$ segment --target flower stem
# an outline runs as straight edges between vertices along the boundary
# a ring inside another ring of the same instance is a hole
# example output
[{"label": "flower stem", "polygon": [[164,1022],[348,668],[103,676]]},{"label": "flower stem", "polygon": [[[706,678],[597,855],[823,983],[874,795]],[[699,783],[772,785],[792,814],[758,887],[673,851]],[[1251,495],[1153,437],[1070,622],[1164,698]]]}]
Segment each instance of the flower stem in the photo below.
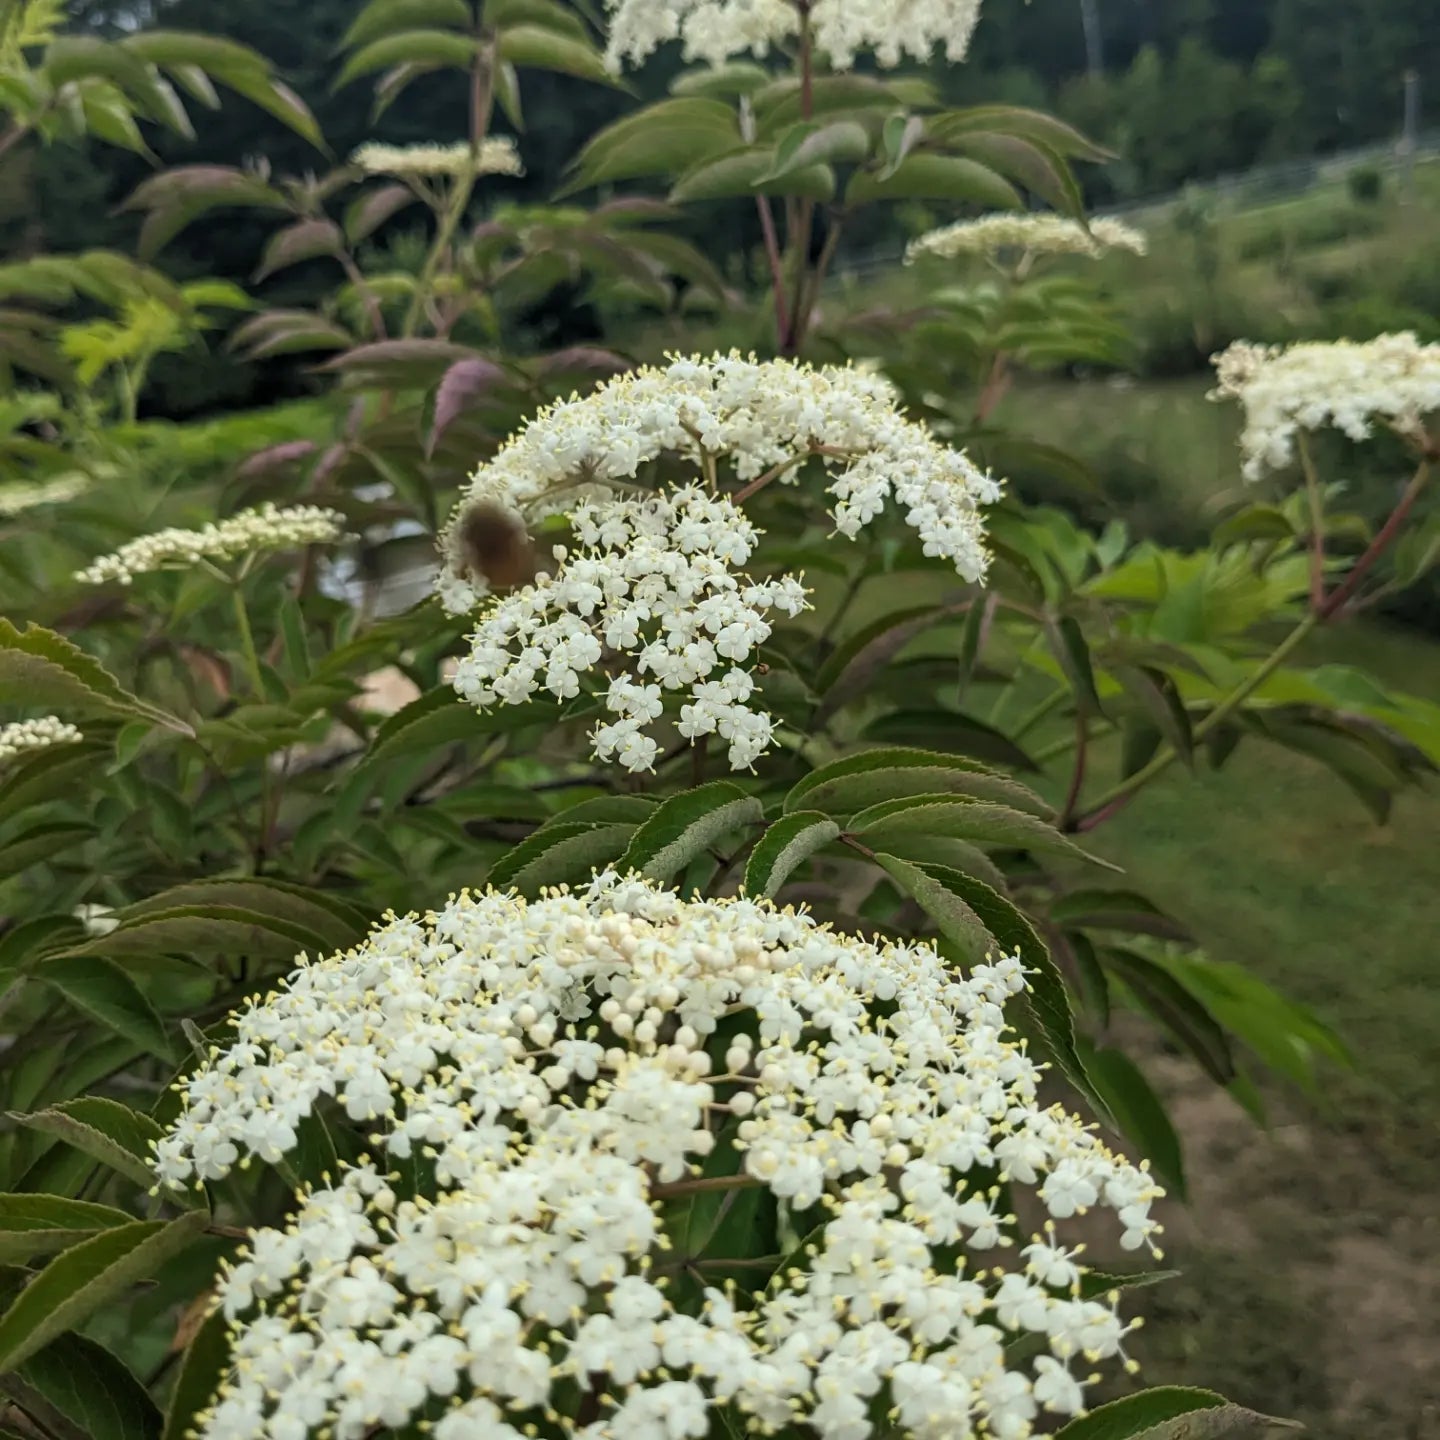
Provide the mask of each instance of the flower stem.
[{"label": "flower stem", "polygon": [[[1275,673],[1289,656],[1321,622],[1323,615],[1311,611],[1259,667],[1238,686],[1201,722],[1194,727],[1193,738],[1198,742],[1211,734]],[[1092,811],[1072,821],[1068,828],[1082,831],[1092,829],[1120,807],[1118,803],[1126,801],[1169,767],[1179,757],[1176,750],[1166,746],[1145,766],[1103,796]]]},{"label": "flower stem", "polygon": [[[427,258],[403,326],[402,335],[409,339],[414,333],[438,272],[471,197],[477,176],[473,165],[468,174],[455,182],[448,205],[440,220],[435,242]],[[471,95],[470,140],[473,157],[477,163],[480,149],[488,131],[493,103],[496,60],[496,46],[493,37],[489,43],[478,46],[471,73]]]},{"label": "flower stem", "polygon": [[232,604],[241,639],[243,652],[252,686],[258,699],[264,701],[266,693],[259,659],[242,590],[238,584],[232,590]]},{"label": "flower stem", "polygon": [[1312,610],[1320,611],[1324,603],[1324,566],[1325,538],[1323,508],[1323,498],[1305,434],[1302,430],[1298,436],[1298,447],[1305,479],[1311,519],[1311,542],[1310,597]]}]

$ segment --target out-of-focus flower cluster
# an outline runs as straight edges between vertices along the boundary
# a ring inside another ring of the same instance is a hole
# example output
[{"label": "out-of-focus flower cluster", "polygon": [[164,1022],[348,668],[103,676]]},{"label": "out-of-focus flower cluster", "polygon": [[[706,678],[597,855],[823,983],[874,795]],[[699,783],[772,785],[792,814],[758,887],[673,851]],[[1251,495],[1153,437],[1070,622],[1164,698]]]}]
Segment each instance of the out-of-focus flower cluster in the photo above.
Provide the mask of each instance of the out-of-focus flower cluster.
[{"label": "out-of-focus flower cluster", "polygon": [[743,512],[730,501],[691,487],[638,500],[579,505],[570,518],[577,548],[555,547],[555,572],[488,605],[473,635],[471,652],[460,660],[452,683],[459,694],[480,708],[522,703],[542,688],[562,700],[579,695],[581,675],[599,665],[603,654],[627,658],[631,669],[612,664],[606,706],[613,718],[593,735],[595,755],[638,771],[652,768],[660,747],[646,728],[662,714],[664,691],[689,691],[678,725],[688,738],[714,733],[727,742],[731,767],[747,769],[772,740],[772,717],[747,706],[754,684],[743,665],[772,631],[766,616],[774,608],[794,617],[805,607],[805,591],[793,577],[757,582],[735,572],[753,552],[758,533]]},{"label": "out-of-focus flower cluster", "polygon": [[[664,42],[682,40],[685,58],[717,66],[739,53],[765,54],[796,39],[801,27],[799,8],[792,0],[605,0],[609,14],[607,64],[617,73],[624,64],[639,65]],[[879,65],[893,69],[907,55],[923,63],[938,46],[952,64],[964,60],[980,11],[980,0],[812,0],[810,18],[813,47],[837,70],[851,70],[860,52],[873,52]]]},{"label": "out-of-focus flower cluster", "polygon": [[1403,432],[1417,432],[1426,416],[1440,409],[1440,344],[1420,344],[1412,332],[1382,335],[1368,342],[1309,342],[1278,348],[1238,341],[1215,358],[1219,383],[1210,398],[1239,400],[1246,420],[1240,441],[1246,480],[1257,480],[1294,462],[1297,433],[1332,426],[1357,442],[1369,439],[1375,419],[1384,419]]},{"label": "out-of-focus flower cluster", "polygon": [[278,507],[268,502],[258,509],[246,510],[197,530],[170,528],[135,539],[109,555],[99,558],[75,576],[80,582],[96,584],[113,581],[128,585],[138,575],[162,569],[191,566],[203,560],[228,560],[246,554],[332,543],[344,537],[343,517],[337,512],[312,506]]},{"label": "out-of-focus flower cluster", "polygon": [[1110,249],[1124,249],[1142,255],[1147,251],[1146,235],[1119,221],[1101,218],[1091,221],[1088,229],[1072,219],[1052,214],[1023,214],[995,213],[930,231],[908,244],[905,260],[908,265],[925,256],[950,259],[963,255],[993,255],[1008,251],[1038,254],[1071,254],[1097,258]]},{"label": "out-of-focus flower cluster", "polygon": [[[157,1149],[164,1184],[219,1180],[250,1159],[273,1164],[297,1147],[299,1128],[324,1104],[367,1129],[370,1154],[304,1193],[288,1226],[258,1231],[217,1287],[232,1339],[231,1368],[198,1431],[203,1440],[348,1440],[419,1421],[439,1440],[516,1440],[552,1426],[587,1440],[678,1440],[718,1433],[774,1434],[801,1426],[825,1440],[866,1440],[876,1429],[921,1440],[1023,1440],[1043,1412],[1078,1413],[1093,1362],[1123,1354],[1116,1296],[1083,1293],[1086,1270],[1054,1226],[1093,1207],[1114,1212],[1125,1247],[1153,1246],[1152,1178],[1110,1152],[1078,1117],[1037,1101],[1039,1069],[1008,1033],[1002,1006],[1025,986],[1021,963],[1002,957],[961,975],[927,944],[875,946],[762,900],[689,900],[607,871],[583,890],[528,903],[508,893],[463,894],[432,915],[389,920],[356,950],[302,966],[281,990],[235,1015],[235,1039],[183,1085],[182,1115]],[[706,1248],[733,1206],[741,1215],[743,1288],[706,1279],[727,1269]],[[1027,1237],[1008,1208],[1022,1187],[1042,1225]]]},{"label": "out-of-focus flower cluster", "polygon": [[444,145],[424,144],[401,147],[372,143],[361,145],[352,156],[352,163],[367,173],[400,176],[446,176],[455,177],[488,175],[519,176],[525,172],[514,142],[509,136],[492,136],[484,139],[477,150],[465,142]]},{"label": "out-of-focus flower cluster", "polygon": [[82,733],[77,727],[52,716],[0,725],[0,762],[8,761],[22,754],[56,745],[74,743],[83,739]]},{"label": "out-of-focus flower cluster", "polygon": [[71,474],[36,483],[17,482],[0,485],[0,517],[7,518],[41,506],[65,503],[82,495],[91,487],[89,477],[79,474]]}]

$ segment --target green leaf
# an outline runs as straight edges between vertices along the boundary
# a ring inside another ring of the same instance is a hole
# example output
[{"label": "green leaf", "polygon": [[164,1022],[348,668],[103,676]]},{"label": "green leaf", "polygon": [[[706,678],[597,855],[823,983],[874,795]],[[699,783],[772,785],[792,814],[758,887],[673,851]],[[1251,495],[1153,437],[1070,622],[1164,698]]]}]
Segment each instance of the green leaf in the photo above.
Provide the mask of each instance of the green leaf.
[{"label": "green leaf", "polygon": [[230,905],[180,906],[143,915],[123,922],[116,929],[73,948],[70,954],[111,956],[177,954],[200,963],[211,963],[217,955],[242,953],[264,958],[293,959],[302,951],[323,950],[312,932],[270,913]]},{"label": "green leaf", "polygon": [[667,799],[635,833],[619,864],[621,871],[637,870],[648,879],[668,880],[723,836],[761,821],[764,811],[761,802],[729,781],[716,781]]},{"label": "green leaf", "polygon": [[96,1096],[84,1096],[59,1103],[39,1112],[10,1117],[26,1128],[55,1136],[147,1189],[156,1183],[152,1167],[153,1145],[162,1135],[160,1128],[149,1116],[107,1098]]},{"label": "green leaf", "polygon": [[1104,930],[1119,930],[1181,940],[1189,939],[1186,928],[1168,915],[1144,895],[1131,890],[1087,888],[1072,891],[1053,901],[1048,912],[1056,924]]},{"label": "green leaf", "polygon": [[[811,793],[853,776],[863,776],[872,772],[902,769],[989,775],[996,774],[989,767],[964,757],[911,747],[877,747],[861,751],[816,769],[796,783],[784,798],[784,810],[788,812],[800,808],[820,808],[808,800]],[[863,799],[855,808],[893,797],[897,793],[923,793],[928,790],[942,791],[946,785],[928,783],[932,776],[918,777],[921,782],[918,788]]]},{"label": "green leaf", "polygon": [[97,1231],[131,1223],[134,1216],[108,1206],[51,1195],[22,1193],[0,1195],[0,1265],[19,1264],[37,1256],[64,1249]]},{"label": "green leaf", "polygon": [[846,191],[846,204],[855,205],[891,200],[921,199],[971,202],[989,209],[1007,210],[1023,208],[1023,201],[1014,187],[988,167],[966,158],[919,152],[911,154],[885,178],[874,172],[859,172],[852,179]]},{"label": "green leaf", "polygon": [[409,186],[401,183],[391,183],[363,192],[346,207],[342,226],[345,236],[352,245],[357,245],[367,238],[402,210],[418,202],[419,198]]},{"label": "green leaf", "polygon": [[419,29],[452,29],[468,33],[473,27],[473,18],[466,0],[371,0],[356,17],[340,42],[340,49],[353,50],[398,32]]},{"label": "green leaf", "polygon": [[0,879],[5,879],[66,852],[73,852],[95,835],[90,825],[53,824],[31,828],[14,839],[0,846]]},{"label": "green leaf", "polygon": [[26,1391],[38,1397],[90,1440],[160,1440],[161,1415],[142,1384],[114,1354],[90,1338],[72,1334],[58,1337],[19,1367],[18,1378]]},{"label": "green leaf", "polygon": [[556,814],[554,821],[568,823],[631,823],[639,825],[654,813],[657,802],[647,797],[634,795],[608,795],[585,800],[573,805],[567,805]]},{"label": "green leaf", "polygon": [[325,218],[306,218],[276,231],[267,242],[254,278],[260,282],[282,270],[312,259],[338,256],[344,251],[344,237],[338,225]]},{"label": "green leaf", "polygon": [[0,1371],[16,1369],[59,1336],[83,1322],[101,1307],[117,1302],[132,1285],[153,1275],[160,1265],[189,1246],[209,1223],[208,1212],[194,1211],[173,1221],[143,1221],[104,1231],[62,1253],[26,1286],[0,1319]]},{"label": "green leaf", "polygon": [[924,117],[901,112],[887,117],[882,128],[881,141],[885,164],[879,174],[881,181],[889,178],[924,136],[926,127]]},{"label": "green leaf", "polygon": [[1022,107],[991,104],[950,111],[926,118],[929,135],[937,143],[948,144],[965,135],[987,132],[1015,135],[1034,141],[1064,156],[1091,161],[1114,160],[1113,153],[1093,143],[1077,130],[1047,113]]},{"label": "green leaf", "polygon": [[954,710],[937,708],[907,709],[888,713],[867,725],[863,733],[866,739],[902,744],[912,742],[945,744],[948,753],[959,752],[991,765],[1038,774],[1040,767],[1024,749],[1000,730],[973,716]]},{"label": "green leaf", "polygon": [[562,821],[549,824],[504,855],[492,868],[485,881],[494,888],[511,889],[533,898],[542,887],[582,883],[595,871],[618,860],[635,830],[629,823],[598,825],[581,823],[567,824]]},{"label": "green leaf", "polygon": [[484,20],[486,25],[497,30],[524,25],[534,25],[586,41],[589,35],[583,20],[561,0],[484,0]]},{"label": "green leaf", "polygon": [[1084,202],[1080,186],[1065,159],[1049,146],[1031,139],[990,132],[968,132],[951,138],[950,144],[994,170],[1021,184],[1063,213],[1084,224]]},{"label": "green leaf", "polygon": [[103,1025],[130,1040],[147,1052],[168,1059],[174,1059],[171,1045],[154,1007],[131,978],[113,962],[97,956],[69,955],[44,962],[35,972],[35,978],[55,989],[73,1005]]},{"label": "green leaf", "polygon": [[1165,1108],[1140,1070],[1127,1056],[1118,1050],[1092,1047],[1082,1039],[1079,1043],[1086,1073],[1124,1133],[1152,1163],[1158,1176],[1183,1200],[1186,1193],[1181,1146]]},{"label": "green leaf", "polygon": [[0,983],[13,972],[21,970],[37,955],[61,949],[78,939],[83,939],[85,931],[80,921],[71,916],[45,916],[13,926],[0,940]]},{"label": "green leaf", "polygon": [[733,150],[737,137],[733,111],[711,99],[671,99],[632,115],[598,133],[575,160],[575,174],[560,191],[561,196],[614,180],[634,180],[644,176],[674,176],[723,151]]},{"label": "green leaf", "polygon": [[[892,792],[891,796],[853,813],[847,828],[858,832],[892,816],[924,806],[977,802],[1002,804],[1025,810],[1039,817],[1048,817],[1051,813],[1046,802],[1026,787],[1006,777],[995,774],[901,766],[897,771],[875,771],[864,777],[848,777],[843,783],[862,778]],[[933,792],[918,788],[933,778],[942,782],[942,788]],[[891,826],[891,833],[906,833],[912,830],[923,830],[923,826]],[[833,788],[829,786],[821,786],[811,793],[826,799]],[[817,808],[828,808],[818,800]]]},{"label": "green leaf", "polygon": [[814,165],[791,172],[779,180],[771,181],[765,178],[775,162],[771,147],[746,147],[705,161],[686,172],[672,188],[668,197],[673,204],[754,195],[791,195],[824,203],[833,199],[835,192],[835,175],[827,165]]},{"label": "green leaf", "polygon": [[84,712],[102,711],[145,720],[192,737],[194,732],[189,725],[125,691],[114,677],[87,654],[56,633],[31,623],[21,632],[8,620],[0,618],[0,702],[53,709],[62,713],[77,710]]},{"label": "green leaf", "polygon": [[1315,1090],[1319,1061],[1348,1066],[1354,1062],[1342,1041],[1307,1008],[1285,997],[1240,965],[1166,949],[1153,958],[1198,999],[1226,1031],[1251,1049],[1264,1063],[1306,1089]]},{"label": "green leaf", "polygon": [[565,194],[611,180],[633,180],[637,177],[676,174],[721,151],[733,150],[739,138],[733,109],[711,98],[664,99],[608,126],[592,138],[573,163],[575,174],[560,193]]},{"label": "green leaf", "polygon": [[1104,713],[1097,691],[1089,647],[1078,623],[1073,617],[1065,616],[1056,621],[1047,623],[1045,627],[1046,638],[1070,686],[1074,696],[1077,713],[1085,717],[1100,715]]},{"label": "green leaf", "polygon": [[1220,1395],[1204,1389],[1171,1386],[1158,1387],[1103,1405],[1066,1425],[1056,1436],[1056,1440],[1258,1440],[1273,1428],[1299,1429],[1296,1423],[1263,1415],[1228,1402]]},{"label": "green leaf", "polygon": [[212,1402],[220,1383],[230,1368],[230,1351],[227,1325],[223,1311],[216,1309],[201,1324],[184,1355],[170,1399],[161,1440],[188,1440],[195,1430],[196,1416]]},{"label": "green leaf", "polygon": [[892,833],[945,835],[977,844],[1064,854],[1112,869],[1119,868],[1081,848],[1042,819],[1007,806],[982,800],[938,800],[931,796],[918,796],[913,804],[867,819],[864,830],[857,830],[871,846],[883,846],[886,836]]},{"label": "green leaf", "polygon": [[1296,538],[1293,525],[1283,510],[1271,505],[1253,505],[1227,518],[1214,531],[1214,540],[1219,546],[1256,541],[1287,541]]},{"label": "green leaf", "polygon": [[887,838],[886,852],[904,860],[920,864],[938,864],[977,878],[1001,894],[1008,890],[1007,876],[990,856],[976,846],[950,837],[919,834],[895,834]]},{"label": "green leaf", "polygon": [[882,617],[850,637],[831,653],[815,677],[814,687],[824,698],[815,718],[818,725],[851,699],[867,690],[876,673],[888,666],[910,641],[932,626],[958,613],[964,605],[915,607]]},{"label": "green leaf", "polygon": [[267,915],[285,925],[285,934],[319,953],[347,950],[364,936],[370,926],[368,915],[332,893],[293,883],[260,876],[233,880],[193,881],[158,893],[115,912],[122,924],[163,913],[180,911],[200,913],[209,907],[223,907],[228,919],[232,910]]},{"label": "green leaf", "polygon": [[522,25],[505,28],[499,35],[497,49],[499,59],[519,67],[536,68],[571,75],[610,86],[617,86],[620,82],[606,69],[602,54],[585,39],[562,34],[540,25]]},{"label": "green leaf", "polygon": [[1095,946],[1089,936],[1080,932],[1064,932],[1061,937],[1071,956],[1076,973],[1077,986],[1086,1006],[1093,1015],[1102,1029],[1109,1026],[1111,1012],[1111,998],[1108,978],[1099,960]]},{"label": "green leaf", "polygon": [[1173,679],[1162,671],[1151,667],[1111,666],[1110,671],[1145,713],[1153,725],[1187,765],[1193,765],[1194,740],[1189,715]]},{"label": "green leaf", "polygon": [[349,56],[332,86],[332,90],[337,90],[368,74],[402,65],[420,66],[427,69],[448,68],[469,69],[476,55],[478,43],[473,37],[439,29],[420,28],[383,36],[361,47]]},{"label": "green leaf", "polygon": [[841,119],[821,124],[803,120],[780,137],[776,144],[774,164],[763,180],[775,181],[811,165],[858,162],[866,157],[870,148],[869,132],[857,121]]},{"label": "green leaf", "polygon": [[733,62],[717,67],[706,66],[680,74],[671,83],[671,92],[678,96],[733,98],[752,94],[768,85],[772,78],[770,72],[758,65],[750,62]]},{"label": "green leaf", "polygon": [[1078,1047],[1070,1001],[1065,982],[1047,947],[1021,912],[993,888],[974,877],[941,865],[922,862],[913,865],[886,854],[875,858],[929,914],[946,937],[956,944],[973,964],[989,956],[1019,955],[1027,972],[1024,1006],[1038,1031],[1034,1038],[1070,1081],[1104,1113],[1104,1106],[1092,1085]]},{"label": "green leaf", "polygon": [[62,797],[70,798],[79,792],[75,783],[85,776],[94,776],[109,748],[108,744],[82,742],[78,744],[51,746],[17,765],[6,767],[6,779],[0,786],[0,818],[5,818],[52,799]]},{"label": "green leaf", "polygon": [[1168,972],[1144,955],[1132,950],[1111,946],[1100,951],[1106,966],[1123,980],[1140,1004],[1172,1032],[1191,1053],[1216,1083],[1225,1087],[1236,1077],[1236,1071],[1225,1032],[1208,1010]]},{"label": "green leaf", "polygon": [[805,861],[840,836],[840,827],[827,816],[815,811],[798,811],[784,816],[772,824],[755,847],[747,862],[744,879],[744,888],[747,894],[757,897],[773,897],[783,886],[790,875]]}]

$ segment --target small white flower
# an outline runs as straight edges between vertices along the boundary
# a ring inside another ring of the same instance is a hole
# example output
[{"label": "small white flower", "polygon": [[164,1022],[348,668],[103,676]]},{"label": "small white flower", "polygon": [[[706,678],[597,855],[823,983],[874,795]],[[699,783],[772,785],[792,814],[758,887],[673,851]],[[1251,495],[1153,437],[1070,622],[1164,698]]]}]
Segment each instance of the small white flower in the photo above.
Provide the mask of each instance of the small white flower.
[{"label": "small white flower", "polygon": [[925,256],[951,260],[961,255],[994,255],[1006,252],[1041,254],[1072,254],[1095,258],[1114,248],[1145,255],[1148,243],[1144,234],[1114,219],[1096,218],[1084,226],[1072,219],[1052,214],[997,213],[959,222],[928,232],[908,245],[904,263],[911,264]]},{"label": "small white flower", "polygon": [[0,763],[26,753],[59,745],[77,743],[83,739],[82,732],[76,727],[53,716],[0,725]]},{"label": "small white flower", "polygon": [[193,566],[203,559],[224,561],[246,554],[336,542],[343,537],[343,517],[336,512],[311,506],[278,507],[269,502],[257,509],[248,510],[196,530],[170,528],[133,540],[75,575],[81,583],[97,584],[112,580],[126,586],[139,574],[165,569]]},{"label": "small white flower", "polygon": [[[607,1405],[594,1425],[571,1427],[586,1440],[702,1440],[720,1403],[747,1434],[799,1429],[832,1440],[872,1440],[872,1407],[885,1396],[906,1440],[1029,1436],[1038,1412],[1079,1413],[1085,1390],[1068,1366],[1120,1355],[1126,1327],[1109,1303],[1058,1294],[1087,1273],[1050,1224],[1021,1250],[1024,1272],[994,1269],[1019,1225],[975,1179],[970,1149],[955,1142],[978,1124],[992,1152],[1023,1131],[1042,1207],[1058,1218],[1083,1205],[1116,1212],[1148,1242],[1154,1182],[1105,1148],[1079,1117],[1039,1105],[1040,1072],[1008,1035],[1001,1006],[1024,975],[1008,958],[958,974],[927,944],[881,946],[830,931],[805,914],[746,899],[692,900],[608,871],[578,893],[555,891],[534,903],[493,891],[463,894],[424,918],[391,919],[353,951],[301,965],[281,990],[234,1015],[234,1041],[184,1084],[182,1114],[156,1148],[164,1183],[223,1177],[245,1158],[266,1158],[322,1102],[387,1118],[370,1132],[375,1161],[350,1166],[301,1196],[284,1227],[258,1230],[217,1284],[236,1367],[197,1430],[198,1440],[314,1440],[429,1424],[439,1440],[519,1440],[536,1412],[558,1409],[569,1426],[577,1391],[603,1384]],[[823,1213],[798,1275],[781,1274],[754,1293],[676,1286],[668,1230],[690,1202],[666,1190],[693,1177],[726,1129],[740,1153],[738,1180]],[[1025,1335],[1045,1350],[1029,1369],[1006,1348]],[[407,1193],[421,1145],[434,1178]],[[836,1076],[864,1082],[843,1095],[865,1104],[834,1103]]]},{"label": "small white flower", "polygon": [[[664,42],[683,40],[685,57],[718,66],[734,55],[752,52],[762,56],[794,40],[800,27],[796,7],[790,0],[604,0],[609,14],[607,65],[616,72],[626,63],[637,65]],[[853,68],[859,51],[872,51],[880,66],[897,67],[906,55],[924,63],[938,46],[952,64],[964,60],[978,17],[981,0],[812,0],[811,21],[814,45],[836,71]]]},{"label": "small white flower", "polygon": [[1253,481],[1294,462],[1297,434],[1330,426],[1357,442],[1369,439],[1376,418],[1385,419],[1402,432],[1416,432],[1426,417],[1440,410],[1440,344],[1421,345],[1412,332],[1382,335],[1368,342],[1307,342],[1285,348],[1237,342],[1215,358],[1219,383],[1210,398],[1239,400],[1246,420],[1240,442],[1245,479]]},{"label": "small white flower", "polygon": [[89,477],[82,474],[68,474],[37,483],[10,482],[0,486],[0,518],[8,518],[40,506],[64,504],[87,492],[91,483]]},{"label": "small white flower", "polygon": [[368,173],[401,176],[445,176],[486,175],[521,176],[524,170],[513,140],[507,136],[490,136],[481,142],[478,152],[465,142],[443,145],[416,145],[400,147],[371,143],[360,146],[352,155],[352,163]]}]

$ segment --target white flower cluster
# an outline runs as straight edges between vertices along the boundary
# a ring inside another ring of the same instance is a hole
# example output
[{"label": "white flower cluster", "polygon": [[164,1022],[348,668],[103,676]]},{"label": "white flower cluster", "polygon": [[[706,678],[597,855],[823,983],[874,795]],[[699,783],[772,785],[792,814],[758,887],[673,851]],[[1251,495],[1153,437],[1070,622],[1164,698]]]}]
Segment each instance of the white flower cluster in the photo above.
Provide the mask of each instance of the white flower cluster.
[{"label": "white flower cluster", "polygon": [[632,658],[634,670],[612,665],[606,705],[613,718],[593,734],[594,754],[634,771],[651,770],[660,748],[646,727],[661,716],[665,691],[688,691],[678,728],[688,738],[714,733],[728,742],[731,768],[747,769],[772,741],[773,721],[767,713],[748,708],[754,682],[743,668],[729,668],[717,679],[708,678],[721,666],[740,667],[770,635],[769,610],[798,615],[805,607],[805,589],[792,577],[759,582],[734,573],[752,554],[758,534],[746,516],[730,501],[691,487],[632,501],[582,502],[570,517],[577,550],[555,547],[556,571],[488,606],[452,679],[456,692],[479,708],[526,702],[541,687],[562,700],[579,695],[581,674],[598,666],[603,656]]},{"label": "white flower cluster", "polygon": [[80,730],[54,716],[0,725],[0,762],[7,761],[27,752],[80,741],[83,737]]},{"label": "white flower cluster", "polygon": [[1307,342],[1284,348],[1237,342],[1215,357],[1219,383],[1211,399],[1237,399],[1243,407],[1245,423],[1240,442],[1245,478],[1253,481],[1294,461],[1296,433],[1332,426],[1357,442],[1368,439],[1374,417],[1383,417],[1401,431],[1417,431],[1424,417],[1440,409],[1440,344],[1420,344],[1413,333],[1386,334],[1368,342]]},{"label": "white flower cluster", "polygon": [[[156,1150],[164,1184],[217,1180],[253,1159],[273,1164],[297,1145],[297,1128],[322,1105],[367,1130],[372,1154],[304,1193],[288,1226],[258,1231],[217,1287],[233,1340],[232,1366],[198,1431],[201,1440],[350,1440],[417,1421],[438,1440],[514,1440],[544,1432],[601,1440],[805,1432],[827,1440],[863,1440],[875,1433],[925,1440],[1023,1440],[1042,1412],[1080,1412],[1089,1363],[1123,1354],[1116,1296],[1081,1293],[1086,1272],[1053,1224],[1097,1207],[1115,1212],[1126,1248],[1153,1247],[1153,1179],[1107,1149],[1078,1117],[1038,1102],[1039,1069],[1008,1035],[1002,1006],[1025,987],[1020,962],[1004,958],[961,975],[927,944],[876,946],[761,900],[689,900],[607,871],[580,893],[557,891],[532,904],[506,893],[463,894],[425,918],[390,919],[355,950],[301,966],[283,989],[235,1015],[235,1039],[183,1085],[182,1115]],[[705,1238],[729,1211],[728,1189],[759,1225],[777,1225],[790,1260],[722,1288]],[[1043,1229],[1027,1237],[1009,1210],[1020,1188]],[[1031,1363],[1008,1347],[1024,1336],[1040,1353]]]},{"label": "white flower cluster", "polygon": [[[796,483],[801,465],[817,456],[826,470],[836,529],[852,538],[892,500],[905,509],[907,522],[921,534],[926,555],[948,558],[967,581],[983,580],[988,562],[979,507],[998,500],[1001,487],[961,452],[938,444],[924,426],[906,419],[886,378],[851,367],[815,367],[788,360],[759,361],[733,352],[727,355],[681,357],[617,377],[585,397],[560,402],[543,410],[476,472],[441,541],[454,574],[464,572],[459,540],[464,515],[473,505],[498,504],[529,520],[569,508],[563,497],[584,489],[604,493],[611,482],[635,480],[641,466],[671,453],[697,469],[726,460],[740,481],[752,481],[775,469],[784,483]],[[473,608],[484,591],[483,584],[448,581],[441,599],[456,614]]]},{"label": "white flower cluster", "polygon": [[44,505],[61,504],[77,498],[90,488],[90,479],[83,474],[69,474],[39,483],[17,482],[0,486],[0,517],[7,518]]},{"label": "white flower cluster", "polygon": [[507,136],[492,136],[484,139],[476,151],[467,141],[444,145],[417,145],[402,147],[371,143],[360,146],[352,156],[352,163],[368,173],[401,176],[448,176],[455,177],[489,175],[520,176],[525,172],[513,139]]},{"label": "white flower cluster", "polygon": [[113,580],[127,585],[138,575],[166,568],[193,565],[202,560],[228,560],[244,554],[330,543],[343,537],[343,518],[338,512],[311,506],[278,507],[268,502],[257,509],[242,511],[227,519],[209,523],[199,530],[168,528],[130,542],[75,575],[83,583],[98,584]]},{"label": "white flower cluster", "polygon": [[[800,30],[799,7],[791,0],[605,0],[610,16],[606,64],[617,73],[624,63],[639,65],[664,42],[683,40],[685,58],[717,66],[737,54],[752,52],[764,56],[770,49],[794,41]],[[965,58],[980,11],[980,0],[813,0],[810,12],[813,44],[835,70],[851,70],[860,51],[873,51],[880,66],[894,68],[908,55],[923,63],[941,46],[948,60],[957,64]]]},{"label": "white flower cluster", "polygon": [[1146,235],[1116,220],[1101,218],[1092,220],[1088,230],[1072,219],[1052,214],[1013,214],[1001,212],[962,221],[926,233],[910,243],[904,259],[907,265],[926,255],[950,260],[961,255],[991,255],[1005,251],[1019,251],[1031,254],[1073,254],[1097,258],[1109,249],[1125,249],[1144,256],[1147,250]]}]

